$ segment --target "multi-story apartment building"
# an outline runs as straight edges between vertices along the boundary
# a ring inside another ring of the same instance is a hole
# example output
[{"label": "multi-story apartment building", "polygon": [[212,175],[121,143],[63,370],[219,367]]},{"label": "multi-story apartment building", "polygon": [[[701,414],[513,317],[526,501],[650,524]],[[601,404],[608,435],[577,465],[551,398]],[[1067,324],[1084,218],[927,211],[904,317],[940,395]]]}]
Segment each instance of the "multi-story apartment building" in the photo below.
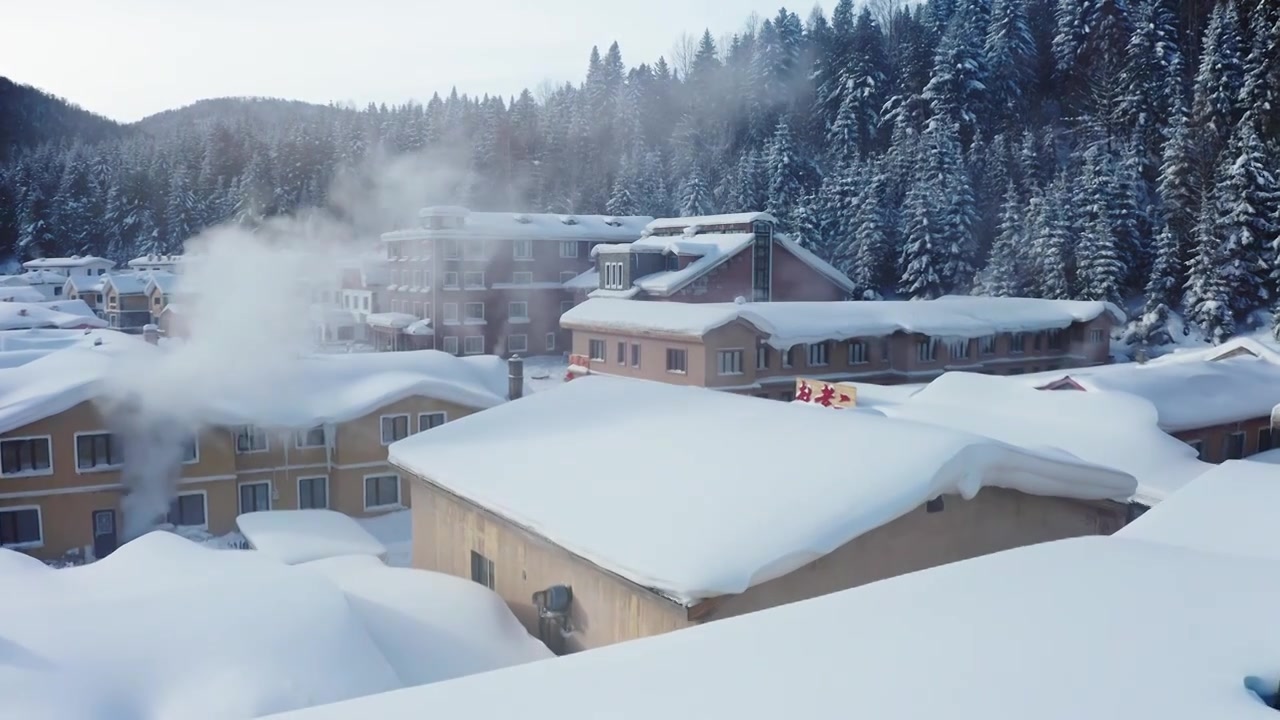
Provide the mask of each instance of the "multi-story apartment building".
[{"label": "multi-story apartment building", "polygon": [[[387,464],[387,447],[395,441],[503,402],[512,391],[505,364],[493,357],[452,358],[436,352],[383,355],[367,353],[300,359],[298,373],[317,394],[279,405],[280,416],[257,416],[245,410],[242,424],[231,422],[224,409],[209,410],[218,420],[193,433],[185,447],[170,510],[155,523],[181,530],[222,534],[232,532],[237,514],[264,509],[329,508],[359,517],[408,506],[408,493],[397,470]],[[0,546],[24,551],[40,559],[94,559],[108,554],[122,541],[122,503],[127,491],[123,475],[125,462],[115,407],[108,399],[104,375],[116,371],[111,345],[64,349],[17,367],[0,369]]]},{"label": "multi-story apartment building", "polygon": [[175,273],[180,271],[183,260],[183,255],[149,255],[135,258],[129,261],[127,265],[132,271],[141,272],[153,272],[157,271]]},{"label": "multi-story apartment building", "polygon": [[421,210],[421,227],[383,234],[389,278],[378,309],[367,318],[377,347],[388,350],[432,347],[455,355],[565,352],[569,336],[559,328],[559,316],[573,304],[573,291],[565,284],[592,268],[592,248],[601,243],[618,244],[635,240],[651,218],[482,212],[453,207],[432,207]]},{"label": "multi-story apartment building", "polygon": [[615,298],[705,303],[731,302],[738,298],[757,302],[780,301],[830,301],[847,299],[854,289],[850,280],[835,268],[776,230],[776,219],[765,213],[756,212],[728,215],[658,219],[646,224],[641,238],[632,243],[599,245],[595,250],[596,273],[577,279],[572,287],[594,298]]},{"label": "multi-story apartment building", "polygon": [[1110,330],[1125,319],[1120,310],[1110,303],[1042,300],[1023,298],[949,297],[933,301],[874,301],[722,303],[659,303],[593,298],[565,313],[560,323],[573,333],[574,366],[589,368],[589,372],[711,388],[790,401],[797,378],[889,384],[925,382],[951,369],[1009,375],[1102,364],[1110,361]]},{"label": "multi-story apartment building", "polygon": [[65,277],[80,276],[86,277],[103,275],[115,267],[114,261],[99,257],[74,255],[66,258],[38,258],[24,262],[23,267],[27,270],[51,270],[59,273]]}]

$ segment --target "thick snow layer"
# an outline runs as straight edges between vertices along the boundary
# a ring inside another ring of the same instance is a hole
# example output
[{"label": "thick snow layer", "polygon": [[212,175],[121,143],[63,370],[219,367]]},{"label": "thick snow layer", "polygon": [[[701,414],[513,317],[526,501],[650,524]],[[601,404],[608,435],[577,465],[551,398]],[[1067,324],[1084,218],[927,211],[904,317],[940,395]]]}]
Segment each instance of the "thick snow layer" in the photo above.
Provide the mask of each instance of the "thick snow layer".
[{"label": "thick snow layer", "polygon": [[1040,391],[1007,377],[952,372],[943,375],[901,403],[883,405],[877,409],[888,416],[972,432],[1021,447],[1044,452],[1062,451],[1088,462],[1111,467],[1134,476],[1139,484],[1136,500],[1151,506],[1214,466],[1198,461],[1195,450],[1159,429],[1155,409],[1148,401],[1125,394]]},{"label": "thick snow layer", "polygon": [[623,242],[637,239],[645,226],[652,218],[645,216],[560,215],[554,214],[492,212],[464,212],[461,208],[440,212],[436,209],[428,208],[424,217],[435,215],[466,215],[462,228],[427,229],[419,228],[394,231],[382,235],[383,241],[411,240],[450,237],[503,240],[521,239],[542,240],[578,240]]},{"label": "thick snow layer", "polygon": [[554,657],[544,644],[530,636],[500,597],[480,584],[454,576],[409,568],[394,568],[369,555],[346,555],[305,563],[297,567],[322,574],[341,589],[377,647],[396,670],[401,685],[408,686],[437,682],[518,664]]},{"label": "thick snow layer", "polygon": [[394,312],[370,313],[366,318],[366,322],[372,326],[399,329],[403,329],[418,320],[417,316],[408,313]]},{"label": "thick snow layer", "polygon": [[1280,465],[1280,449],[1276,449],[1252,455],[1245,459],[1246,461],[1260,463]]},{"label": "thick snow layer", "polygon": [[180,265],[183,261],[183,255],[151,255],[147,256],[142,256],[129,260],[127,264],[130,268],[144,267],[175,266]]},{"label": "thick snow layer", "polygon": [[592,290],[599,287],[599,273],[595,268],[576,276],[572,279],[562,284],[565,289],[578,291],[585,290]]},{"label": "thick snow layer", "polygon": [[701,256],[680,270],[662,271],[638,278],[634,282],[635,286],[648,293],[658,295],[668,295],[679,290],[751,245],[755,235],[748,233],[732,234],[706,234],[688,238],[681,236],[650,236],[636,242],[644,248],[653,248],[665,253]]},{"label": "thick snow layer", "polygon": [[[215,378],[218,387],[211,386],[198,396],[204,405],[186,409],[203,422],[215,425],[256,424],[271,428],[300,429],[355,419],[397,400],[413,396],[430,397],[480,410],[504,403],[508,387],[506,362],[494,356],[458,357],[432,350],[391,353],[320,354],[298,358],[288,374],[274,386],[273,393],[263,393],[256,383],[240,384],[234,376]],[[150,353],[165,352],[135,338],[119,335],[123,339],[98,346],[66,348],[20,366],[0,370],[0,432],[11,430],[113,392],[133,391],[132,382],[162,388],[168,381]]]},{"label": "thick snow layer", "polygon": [[575,329],[603,329],[656,332],[696,337],[739,319],[749,322],[769,336],[768,344],[784,349],[799,344],[859,337],[878,337],[898,332],[919,333],[936,337],[974,338],[1004,332],[1034,331],[1067,327],[1076,322],[1089,322],[1108,312],[1119,322],[1125,317],[1115,305],[1105,302],[957,296],[949,296],[933,301],[867,301],[679,304],[675,303],[627,303],[595,297],[573,308],[562,316],[562,324]]},{"label": "thick snow layer", "polygon": [[358,523],[387,549],[387,564],[394,567],[410,567],[412,558],[412,521],[411,510],[403,509],[358,519]]},{"label": "thick snow layer", "polygon": [[72,289],[79,293],[88,292],[102,292],[103,288],[103,284],[106,276],[96,276],[74,275],[66,278],[66,283]]},{"label": "thick snow layer", "polygon": [[146,274],[145,292],[151,293],[153,287],[158,287],[160,292],[167,295],[173,293],[178,286],[180,280],[179,276],[173,273],[165,271],[151,271]]},{"label": "thick snow layer", "polygon": [[[146,272],[124,272],[104,275],[104,289],[109,285],[115,289],[119,295],[136,295],[145,293],[152,273]],[[170,273],[162,273],[167,275]]]},{"label": "thick snow layer", "polygon": [[747,212],[743,213],[654,219],[643,228],[650,231],[694,226],[733,225],[759,221],[776,222],[775,218],[767,213],[761,212]]},{"label": "thick snow layer", "polygon": [[1120,534],[1127,538],[1166,543],[1183,547],[1254,557],[1271,561],[1280,560],[1280,524],[1275,523],[1275,509],[1280,503],[1280,467],[1269,463],[1236,460],[1224,463],[1205,473],[1121,530]]},{"label": "thick snow layer", "polygon": [[10,330],[34,328],[56,328],[107,327],[106,321],[96,317],[83,301],[70,299],[50,302],[0,302],[0,330]]},{"label": "thick snow layer", "polygon": [[1269,621],[1280,598],[1280,580],[1255,561],[1112,537],[1088,537],[1036,545],[942,566],[849,590],[693,628],[461,680],[405,690],[285,715],[273,720],[416,720],[424,716],[542,720],[606,716],[614,720],[650,720],[654,718],[874,718],[881,720],[948,718],[955,720],[1138,720],[1269,720],[1276,715],[1247,685],[1274,692],[1280,680],[1275,658],[1280,626]]},{"label": "thick snow layer", "polygon": [[[1063,456],[1022,450],[977,436],[930,426],[651,382],[591,376],[393,443],[388,452],[391,462],[542,535],[594,563],[684,603],[735,592],[788,573],[944,493],[972,497],[986,484],[1038,494],[1093,499],[1130,497],[1136,485],[1130,476]],[[518,480],[511,473],[511,458],[522,459]],[[494,438],[501,438],[502,453],[492,452]],[[654,533],[655,518],[661,518],[662,532]]]},{"label": "thick snow layer", "polygon": [[1173,354],[1144,363],[1126,363],[1025,377],[1020,381],[1039,386],[1067,376],[1087,391],[1124,392],[1149,400],[1159,412],[1159,426],[1170,433],[1268,416],[1280,401],[1280,364],[1266,356],[1258,357],[1245,354],[1214,360],[1221,352],[1198,351]]},{"label": "thick snow layer", "polygon": [[0,550],[0,575],[5,586],[22,590],[0,594],[0,717],[20,719],[135,720],[237,720],[452,678],[546,657],[550,654],[524,632],[498,597],[477,584],[414,570],[393,570],[368,557],[347,557],[288,567],[259,552],[206,549],[170,533],[154,532],[125,545],[107,558],[84,567],[54,570],[12,551]]},{"label": "thick snow layer", "polygon": [[45,295],[38,290],[28,285],[12,285],[8,286],[0,286],[0,302],[10,302],[25,303],[40,302],[45,300]]},{"label": "thick snow layer", "polygon": [[363,555],[385,561],[388,550],[356,520],[344,514],[330,510],[276,510],[245,513],[237,517],[236,524],[240,532],[255,550],[289,565],[347,555]]},{"label": "thick snow layer", "polygon": [[104,258],[90,255],[86,256],[75,256],[63,258],[38,258],[24,262],[23,267],[29,269],[97,266],[114,267],[114,262]]},{"label": "thick snow layer", "polygon": [[17,276],[30,285],[38,285],[42,284],[53,285],[60,285],[66,281],[67,276],[60,272],[53,270],[37,269],[39,270],[29,270]]}]

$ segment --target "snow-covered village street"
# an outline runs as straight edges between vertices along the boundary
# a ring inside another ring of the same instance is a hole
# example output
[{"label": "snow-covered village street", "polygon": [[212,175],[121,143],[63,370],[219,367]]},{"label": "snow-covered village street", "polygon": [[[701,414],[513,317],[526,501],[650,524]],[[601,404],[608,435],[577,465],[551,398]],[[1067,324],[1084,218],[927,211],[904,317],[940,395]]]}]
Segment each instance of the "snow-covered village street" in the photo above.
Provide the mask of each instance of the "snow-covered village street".
[{"label": "snow-covered village street", "polygon": [[819,0],[811,7],[774,8],[757,0],[524,3],[200,3],[11,1],[0,20],[0,360],[0,720],[838,719],[915,720],[1264,720],[1280,713],[1280,530],[1272,501],[1280,501],[1280,3],[1272,0]]}]

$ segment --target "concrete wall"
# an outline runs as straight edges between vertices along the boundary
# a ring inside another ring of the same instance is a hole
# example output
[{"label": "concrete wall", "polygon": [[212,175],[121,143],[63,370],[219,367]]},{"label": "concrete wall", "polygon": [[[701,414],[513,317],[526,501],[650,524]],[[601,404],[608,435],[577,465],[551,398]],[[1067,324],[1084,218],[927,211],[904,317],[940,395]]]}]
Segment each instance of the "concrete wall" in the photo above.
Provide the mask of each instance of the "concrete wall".
[{"label": "concrete wall", "polygon": [[1090,503],[1039,497],[998,489],[985,489],[971,502],[948,496],[941,513],[929,513],[922,507],[845,545],[834,552],[783,577],[762,584],[740,595],[720,598],[688,609],[603,569],[498,516],[421,479],[411,479],[413,502],[413,566],[471,579],[471,552],[477,552],[494,563],[495,589],[532,633],[537,634],[538,622],[531,594],[556,584],[570,585],[574,597],[570,621],[573,632],[566,644],[569,651],[592,648],[687,627],[693,624],[767,608],[966,558],[1050,540],[1113,532],[1125,522],[1125,506],[1112,503]]}]

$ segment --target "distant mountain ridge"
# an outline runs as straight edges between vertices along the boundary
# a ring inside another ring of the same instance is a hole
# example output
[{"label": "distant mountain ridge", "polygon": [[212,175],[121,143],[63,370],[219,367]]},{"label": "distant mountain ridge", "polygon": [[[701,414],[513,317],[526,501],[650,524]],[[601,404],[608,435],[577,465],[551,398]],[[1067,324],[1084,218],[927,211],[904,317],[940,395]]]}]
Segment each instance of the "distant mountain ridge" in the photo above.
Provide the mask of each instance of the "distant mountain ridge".
[{"label": "distant mountain ridge", "polygon": [[88,144],[122,137],[130,133],[126,126],[82,108],[64,99],[31,86],[17,83],[0,75],[0,163],[10,159],[23,149],[40,145],[44,143],[76,140]]}]

